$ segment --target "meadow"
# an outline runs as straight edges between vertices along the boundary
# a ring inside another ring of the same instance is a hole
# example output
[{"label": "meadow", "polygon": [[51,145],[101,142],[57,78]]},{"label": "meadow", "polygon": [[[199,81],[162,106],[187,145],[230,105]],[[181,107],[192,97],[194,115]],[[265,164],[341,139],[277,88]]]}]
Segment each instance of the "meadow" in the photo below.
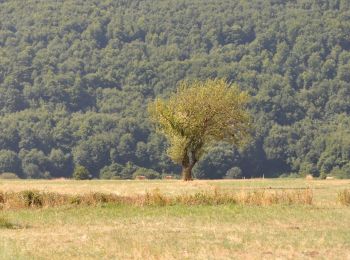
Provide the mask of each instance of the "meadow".
[{"label": "meadow", "polygon": [[194,181],[186,182],[175,180],[112,181],[32,180],[0,180],[0,193],[19,193],[29,190],[72,196],[96,193],[135,197],[156,193],[170,198],[202,193],[210,194],[223,193],[254,193],[265,192],[278,194],[308,191],[312,191],[312,204],[274,203],[263,205],[246,204],[242,203],[195,204],[175,203],[171,205],[140,205],[113,203],[100,203],[92,205],[64,205],[53,207],[25,208],[0,208],[0,259],[173,259],[230,259],[234,258],[247,259],[350,259],[350,207],[339,203],[337,197],[340,192],[350,188],[350,180],[259,179],[247,180]]}]

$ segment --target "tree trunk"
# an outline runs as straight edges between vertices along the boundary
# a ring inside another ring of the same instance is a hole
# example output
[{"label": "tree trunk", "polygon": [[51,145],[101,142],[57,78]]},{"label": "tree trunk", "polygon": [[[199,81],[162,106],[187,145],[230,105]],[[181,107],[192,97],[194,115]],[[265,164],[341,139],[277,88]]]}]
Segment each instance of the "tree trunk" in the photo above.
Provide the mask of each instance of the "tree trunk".
[{"label": "tree trunk", "polygon": [[189,181],[193,180],[192,177],[192,167],[190,166],[183,166],[182,175],[183,180],[185,181]]},{"label": "tree trunk", "polygon": [[186,152],[186,156],[183,158],[182,165],[182,177],[184,181],[189,181],[193,180],[192,177],[192,170],[197,161],[196,157],[195,156],[195,152],[193,151],[190,153],[191,157],[191,159]]}]

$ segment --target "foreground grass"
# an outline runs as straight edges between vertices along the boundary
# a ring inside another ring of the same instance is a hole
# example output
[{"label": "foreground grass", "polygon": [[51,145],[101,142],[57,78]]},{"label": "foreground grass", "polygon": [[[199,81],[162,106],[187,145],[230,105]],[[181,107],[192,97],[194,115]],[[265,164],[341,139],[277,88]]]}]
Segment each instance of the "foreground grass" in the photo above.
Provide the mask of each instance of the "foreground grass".
[{"label": "foreground grass", "polygon": [[[222,189],[247,189],[265,187],[277,188],[312,187],[316,200],[314,205],[278,205],[266,206],[232,205],[200,205],[149,206],[141,207],[126,205],[105,204],[93,207],[83,206],[78,207],[64,206],[58,208],[9,210],[0,211],[0,216],[15,227],[11,229],[4,228],[0,229],[0,259],[115,259],[218,259],[245,258],[253,259],[290,258],[303,258],[346,259],[350,257],[350,207],[340,205],[336,202],[337,192],[349,186],[349,182],[343,181],[325,182],[308,182],[300,180],[275,181],[267,180],[254,183],[248,181],[194,182],[186,186],[181,182],[113,182],[116,195],[119,188],[129,185],[130,190],[126,194],[136,194],[148,187],[158,188],[165,193],[170,186],[169,193],[174,194],[204,190],[216,186]],[[111,183],[100,183],[101,190],[94,190],[99,182],[74,183],[80,193],[83,189],[78,185],[84,185],[84,192],[105,191],[106,185],[110,188]],[[20,182],[6,182],[2,185],[24,185]],[[64,185],[71,187],[72,183],[68,182],[64,184],[59,182],[52,185]],[[31,185],[44,185],[40,182],[31,182]]]}]

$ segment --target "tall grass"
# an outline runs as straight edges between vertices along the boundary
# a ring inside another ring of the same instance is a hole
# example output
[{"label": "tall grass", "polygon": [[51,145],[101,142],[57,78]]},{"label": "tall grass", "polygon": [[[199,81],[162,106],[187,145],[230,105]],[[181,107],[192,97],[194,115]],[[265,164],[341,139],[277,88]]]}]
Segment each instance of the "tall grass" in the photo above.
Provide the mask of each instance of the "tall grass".
[{"label": "tall grass", "polygon": [[266,206],[276,204],[289,204],[287,205],[296,204],[311,205],[313,201],[313,193],[311,189],[302,189],[304,190],[283,191],[279,191],[261,190],[250,192],[242,192],[238,194],[238,200],[241,204],[248,205],[264,205]]},{"label": "tall grass", "polygon": [[257,191],[244,191],[232,193],[226,192],[222,192],[217,189],[208,192],[199,192],[192,194],[185,194],[173,196],[164,195],[157,189],[142,195],[125,196],[121,196],[113,194],[96,193],[90,193],[73,195],[45,192],[34,190],[30,190],[18,192],[0,192],[0,209],[42,208],[62,206],[65,205],[87,205],[95,206],[99,204],[108,203],[138,206],[160,206],[183,205],[211,205],[234,204],[265,206],[276,204],[285,204],[289,205],[294,204],[311,205],[313,200],[313,194],[311,189],[284,191],[261,190]]},{"label": "tall grass", "polygon": [[0,229],[10,229],[14,228],[14,224],[7,219],[6,217],[2,216],[0,216]]},{"label": "tall grass", "polygon": [[337,198],[339,203],[346,206],[350,206],[350,190],[346,189],[344,190],[339,192]]}]

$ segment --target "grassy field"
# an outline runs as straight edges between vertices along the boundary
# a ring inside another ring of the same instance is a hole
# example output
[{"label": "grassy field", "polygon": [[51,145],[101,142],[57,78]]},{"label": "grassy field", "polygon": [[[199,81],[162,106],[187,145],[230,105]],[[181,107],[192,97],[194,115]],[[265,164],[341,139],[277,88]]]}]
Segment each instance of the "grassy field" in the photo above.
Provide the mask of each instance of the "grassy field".
[{"label": "grassy field", "polygon": [[10,223],[13,227],[0,227],[0,259],[162,259],[276,259],[350,259],[350,207],[340,205],[337,201],[337,192],[350,188],[350,180],[318,180],[284,179],[268,180],[213,181],[195,181],[187,183],[175,180],[167,181],[27,181],[20,180],[12,181],[0,180],[0,191],[21,191],[30,189],[67,194],[81,194],[91,192],[113,193],[120,195],[132,195],[143,194],[156,189],[163,194],[171,196],[214,190],[229,191],[250,191],[263,189],[278,190],[312,188],[314,199],[313,205],[286,205],[282,204],[269,206],[225,205],[201,205],[197,206],[177,205],[160,207],[156,206],[146,206],[142,207],[122,205],[104,204],[96,206],[65,206],[54,208],[10,210],[0,210],[0,217]]}]

